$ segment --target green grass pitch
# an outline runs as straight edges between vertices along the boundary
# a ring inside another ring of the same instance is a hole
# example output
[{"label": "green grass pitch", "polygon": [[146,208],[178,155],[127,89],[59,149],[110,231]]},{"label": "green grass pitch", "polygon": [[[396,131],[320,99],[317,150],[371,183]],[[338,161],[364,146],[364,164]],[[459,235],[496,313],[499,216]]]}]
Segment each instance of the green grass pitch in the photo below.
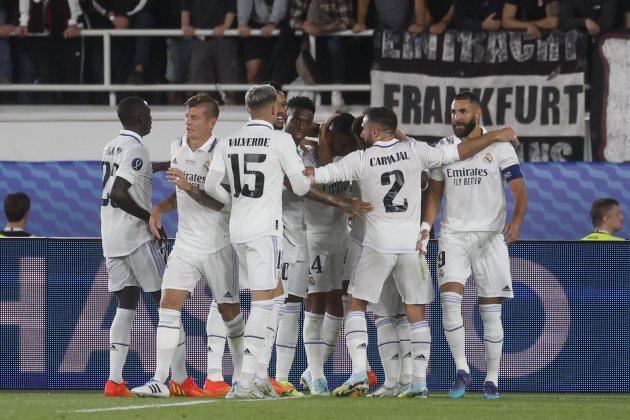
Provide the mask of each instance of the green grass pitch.
[{"label": "green grass pitch", "polygon": [[228,401],[221,399],[170,398],[166,399],[131,398],[106,398],[98,391],[16,391],[0,390],[0,419],[169,419],[268,419],[317,420],[340,419],[346,420],[385,419],[463,419],[467,420],[484,419],[496,420],[511,419],[532,419],[536,420],[557,419],[628,419],[630,415],[630,394],[592,394],[504,393],[498,401],[484,401],[479,392],[469,392],[463,400],[450,400],[444,391],[431,393],[428,399],[405,399],[391,398],[373,399],[361,397],[340,398],[330,397],[307,397],[275,400],[241,401]]}]

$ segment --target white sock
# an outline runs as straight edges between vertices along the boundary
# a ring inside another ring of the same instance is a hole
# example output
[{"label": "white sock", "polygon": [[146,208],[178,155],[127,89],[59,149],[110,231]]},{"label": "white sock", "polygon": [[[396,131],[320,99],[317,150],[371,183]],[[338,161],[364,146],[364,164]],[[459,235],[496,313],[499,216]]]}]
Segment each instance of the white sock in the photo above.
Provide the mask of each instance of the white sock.
[{"label": "white sock", "polygon": [[324,315],[309,312],[305,312],[304,315],[303,336],[304,346],[307,358],[308,369],[311,373],[312,379],[317,379],[324,378],[323,361],[323,350],[324,344],[321,336],[323,323],[324,319]]},{"label": "white sock", "polygon": [[269,375],[268,372],[269,366],[279,324],[283,316],[283,310],[285,298],[284,296],[279,296],[273,299],[272,311],[268,323],[266,331],[264,347],[258,362],[256,376],[261,379],[267,379]]},{"label": "white sock", "polygon": [[171,379],[181,385],[188,377],[186,365],[186,337],[184,328],[180,317],[180,333],[178,339],[178,344],[176,349],[173,355],[171,363]]},{"label": "white sock", "polygon": [[212,381],[223,381],[224,379],[222,372],[223,362],[223,357],[225,348],[226,336],[226,327],[219,312],[217,303],[213,300],[207,318],[206,326],[207,342],[207,378]]},{"label": "white sock", "polygon": [[265,345],[265,339],[267,328],[273,305],[273,300],[266,300],[252,301],[250,314],[245,327],[244,336],[244,345],[242,369],[239,378],[239,384],[245,388],[251,388],[253,385],[253,380],[261,354]]},{"label": "white sock", "polygon": [[301,311],[301,302],[290,302],[285,304],[277,332],[276,341],[276,380],[280,382],[284,381],[288,381],[288,376],[293,363],[299,334],[299,319]]},{"label": "white sock", "polygon": [[378,348],[381,361],[385,376],[385,381],[383,385],[388,388],[392,388],[398,383],[401,370],[401,356],[399,353],[399,342],[396,328],[397,320],[393,317],[383,317],[375,320],[377,331],[377,336]]},{"label": "white sock", "polygon": [[368,339],[367,328],[367,324],[364,312],[358,311],[351,311],[347,313],[345,322],[346,340],[348,351],[352,361],[352,375],[360,372],[366,370],[367,358],[367,345]]},{"label": "white sock", "polygon": [[443,317],[443,326],[446,338],[457,369],[458,370],[463,370],[469,373],[470,369],[467,362],[465,352],[465,332],[461,309],[463,296],[457,293],[451,292],[442,292],[441,298]]},{"label": "white sock", "polygon": [[[227,331],[227,339],[232,359],[234,369],[232,377],[232,383],[238,381],[242,367],[244,344],[244,337],[245,323],[240,312],[235,318],[224,323]],[[221,380],[223,380],[223,376],[221,374]]]},{"label": "white sock", "polygon": [[338,317],[326,313],[323,321],[321,337],[324,345],[322,353],[323,357],[323,364],[325,364],[336,345],[342,325],[343,325],[344,317]]},{"label": "white sock", "polygon": [[413,362],[411,342],[411,331],[407,316],[403,316],[397,320],[397,330],[399,342],[401,359],[401,372],[399,380],[401,385],[406,385],[411,382],[413,371]]},{"label": "white sock", "polygon": [[480,304],[479,309],[484,328],[484,342],[487,371],[485,381],[490,381],[498,386],[498,379],[504,334],[501,319],[501,304]]},{"label": "white sock", "polygon": [[159,308],[159,321],[156,334],[156,368],[154,378],[160,382],[165,383],[168,377],[169,371],[174,353],[177,348],[181,327],[181,312],[173,309]]},{"label": "white sock", "polygon": [[426,387],[426,383],[427,369],[430,356],[431,339],[431,335],[428,321],[424,320],[411,324],[410,323],[411,335],[411,342],[413,358],[413,384],[419,385],[422,387]]},{"label": "white sock", "polygon": [[122,374],[123,369],[129,348],[131,337],[131,330],[135,314],[135,310],[117,308],[116,313],[110,328],[110,364],[109,379],[118,384],[123,381]]}]

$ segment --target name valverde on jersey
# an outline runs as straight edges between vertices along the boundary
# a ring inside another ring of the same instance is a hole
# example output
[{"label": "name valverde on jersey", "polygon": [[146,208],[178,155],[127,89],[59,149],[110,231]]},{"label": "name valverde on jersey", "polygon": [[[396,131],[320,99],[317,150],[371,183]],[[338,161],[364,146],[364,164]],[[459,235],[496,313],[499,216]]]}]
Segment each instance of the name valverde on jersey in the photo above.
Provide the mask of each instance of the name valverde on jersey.
[{"label": "name valverde on jersey", "polygon": [[152,169],[148,150],[142,143],[142,137],[133,131],[121,130],[118,136],[105,146],[102,156],[102,182],[103,188],[101,198],[101,231],[104,256],[109,258],[129,255],[141,245],[153,238],[146,222],[120,209],[110,197],[115,177],[121,177],[130,183],[129,193],[136,203],[147,211],[151,211],[151,185]]},{"label": "name valverde on jersey", "polygon": [[[176,188],[178,215],[178,228],[174,247],[191,253],[202,254],[208,254],[216,252],[230,244],[228,225],[229,221],[229,206],[224,206],[221,211],[210,209],[198,203],[183,190]],[[171,143],[171,167],[177,168],[185,172],[186,180],[194,186],[203,190],[206,178],[219,140],[213,136],[194,152],[189,147],[187,137],[185,136]]]},{"label": "name valverde on jersey", "polygon": [[241,129],[229,136],[217,146],[216,157],[211,161],[210,169],[228,175],[232,198],[229,229],[232,243],[248,242],[263,236],[283,236],[282,220],[282,191],[285,175],[290,176],[300,173],[304,170],[304,166],[296,151],[295,144],[290,134],[275,130],[269,122],[258,120],[251,120]]},{"label": "name valverde on jersey", "polygon": [[[491,145],[470,158],[441,167],[432,171],[430,177],[435,180],[444,182],[445,207],[441,225],[441,232],[447,233],[458,232],[501,232],[505,226],[506,210],[505,193],[503,183],[504,176],[507,180],[521,177],[518,159],[513,146],[507,142],[500,142]],[[440,140],[436,148],[450,147],[461,143],[461,139],[455,136],[450,136]]]},{"label": "name valverde on jersey", "polygon": [[420,229],[421,193],[421,173],[424,169],[437,167],[460,159],[455,145],[439,149],[434,148],[423,142],[412,140],[403,142],[394,139],[378,142],[365,151],[356,151],[336,162],[314,170],[317,184],[328,184],[334,182],[358,180],[362,200],[373,203],[374,209],[365,216],[366,225],[363,245],[383,253],[415,253],[416,244]]}]

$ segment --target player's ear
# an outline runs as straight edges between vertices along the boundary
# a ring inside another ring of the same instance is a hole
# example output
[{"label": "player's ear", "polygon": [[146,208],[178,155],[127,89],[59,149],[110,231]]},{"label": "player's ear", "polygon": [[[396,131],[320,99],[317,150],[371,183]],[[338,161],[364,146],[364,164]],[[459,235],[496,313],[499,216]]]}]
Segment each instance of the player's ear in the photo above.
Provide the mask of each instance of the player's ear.
[{"label": "player's ear", "polygon": [[273,103],[271,106],[271,111],[272,115],[276,116],[278,112],[278,110],[277,103]]}]

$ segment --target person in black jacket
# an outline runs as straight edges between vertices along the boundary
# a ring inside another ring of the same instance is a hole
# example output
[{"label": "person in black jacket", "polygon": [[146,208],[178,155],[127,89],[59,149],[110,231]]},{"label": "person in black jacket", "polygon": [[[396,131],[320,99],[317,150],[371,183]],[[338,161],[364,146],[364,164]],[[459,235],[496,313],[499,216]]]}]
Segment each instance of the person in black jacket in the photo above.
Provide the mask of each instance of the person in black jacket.
[{"label": "person in black jacket", "polygon": [[501,15],[503,4],[503,0],[455,0],[454,7],[454,27],[458,30],[475,30],[496,31],[501,28]]},{"label": "person in black jacket", "polygon": [[565,30],[576,29],[587,32],[591,35],[597,35],[602,31],[611,29],[615,26],[615,21],[618,9],[618,0],[561,0],[560,13],[560,27]]}]

